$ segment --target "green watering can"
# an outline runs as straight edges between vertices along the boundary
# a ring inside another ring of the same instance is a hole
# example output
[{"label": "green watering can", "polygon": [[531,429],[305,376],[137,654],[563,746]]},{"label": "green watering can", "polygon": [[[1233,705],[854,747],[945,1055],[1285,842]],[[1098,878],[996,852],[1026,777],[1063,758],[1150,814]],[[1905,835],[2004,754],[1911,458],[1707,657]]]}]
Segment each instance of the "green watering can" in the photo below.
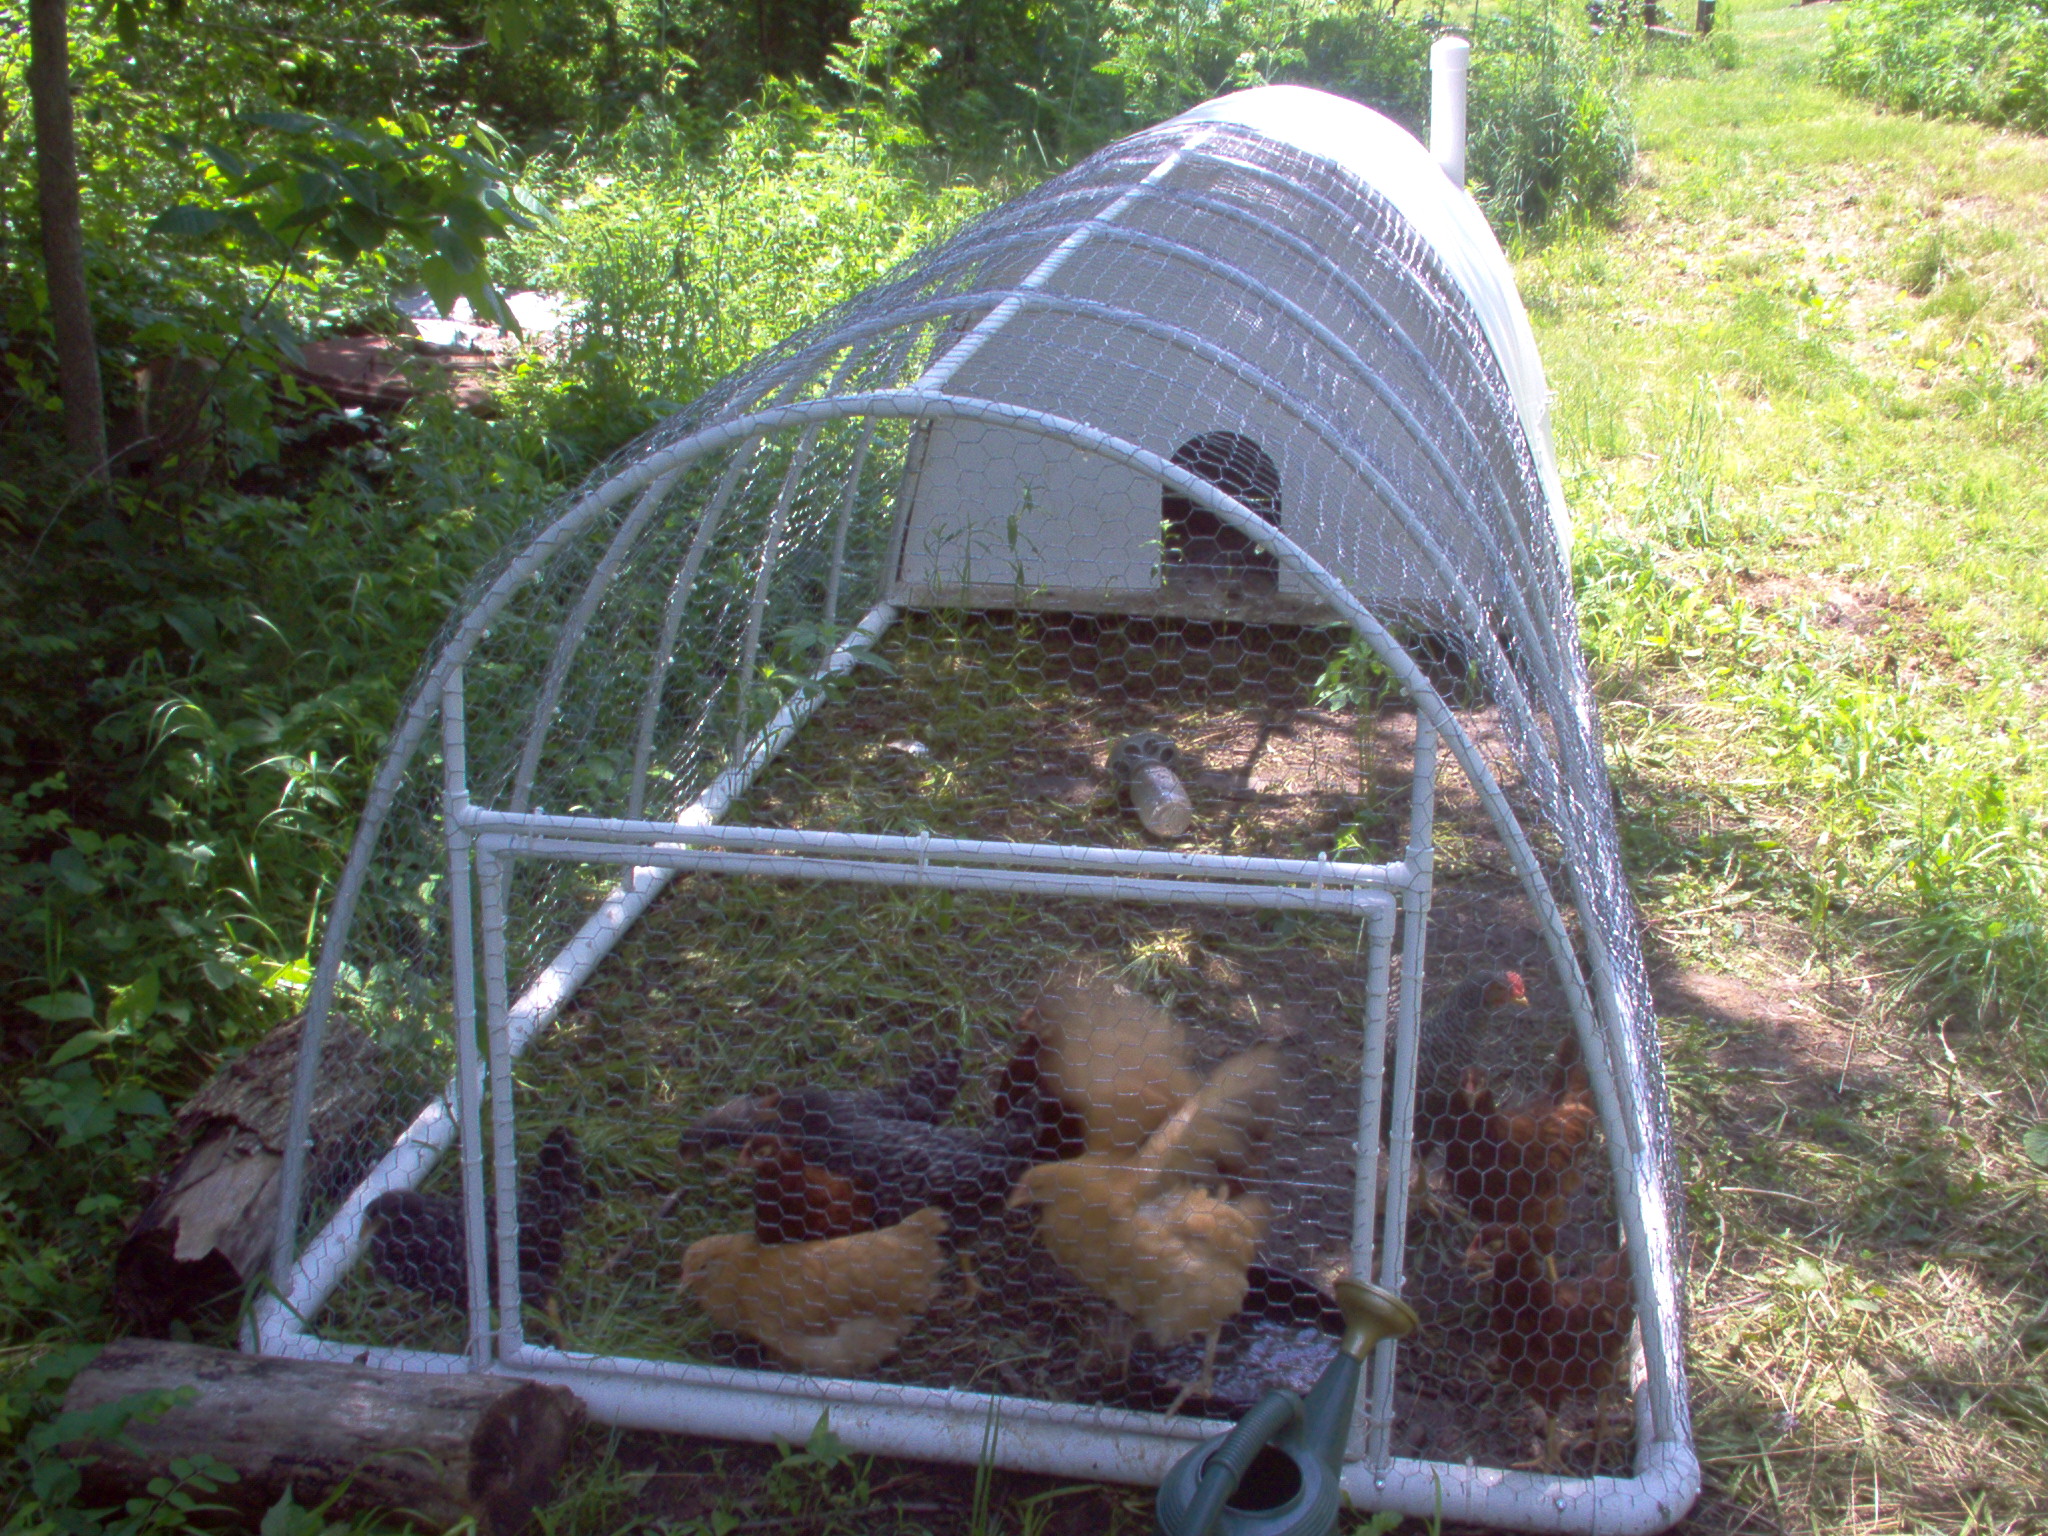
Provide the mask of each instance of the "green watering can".
[{"label": "green watering can", "polygon": [[1272,1388],[1228,1434],[1200,1445],[1177,1463],[1157,1493],[1157,1531],[1167,1536],[1332,1536],[1341,1506],[1340,1470],[1365,1357],[1384,1339],[1403,1338],[1418,1325],[1416,1313],[1392,1291],[1347,1278],[1336,1285],[1336,1300],[1347,1324],[1337,1355],[1305,1400],[1287,1389]]}]

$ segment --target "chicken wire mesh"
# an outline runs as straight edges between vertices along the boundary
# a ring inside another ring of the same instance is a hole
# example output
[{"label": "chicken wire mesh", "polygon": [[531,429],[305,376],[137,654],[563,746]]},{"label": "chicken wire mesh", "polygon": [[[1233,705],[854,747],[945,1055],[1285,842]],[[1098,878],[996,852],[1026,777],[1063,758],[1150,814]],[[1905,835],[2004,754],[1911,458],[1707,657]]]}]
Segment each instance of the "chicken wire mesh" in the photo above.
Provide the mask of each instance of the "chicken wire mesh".
[{"label": "chicken wire mesh", "polygon": [[[510,1284],[526,1339],[609,1360],[735,1364],[1113,1409],[1233,1413],[1252,1386],[1323,1359],[1328,1281],[1359,1256],[1354,1179],[1417,1150],[1420,1174],[1395,1194],[1403,1289],[1424,1317],[1375,1407],[1385,1453],[1457,1466],[1621,1475],[1656,1445],[1686,1446],[1674,1223],[1680,1209],[1654,1033],[1546,475],[1469,284],[1358,171],[1245,124],[1196,117],[1126,140],[989,217],[763,358],[611,463],[482,578],[422,673],[372,797],[327,930],[300,1079],[304,1131],[325,1074],[370,1075],[381,1110],[291,1156],[270,1341],[299,1350],[374,1342],[396,1364],[491,1356],[489,1284]],[[816,834],[835,856],[904,859],[931,840],[1096,851],[1106,871],[1315,888],[1333,866],[1384,865],[1410,919],[1389,980],[1419,983],[1418,1029],[1386,1064],[1383,1143],[1359,1133],[1367,967],[1355,916],[1083,900],[1073,891],[901,890],[667,868],[595,856],[578,838],[651,849],[716,824]],[[1222,1078],[1197,1152],[1149,1143],[1158,1124],[1101,1147],[1023,1136],[1013,1082],[1040,992],[1077,968],[1124,983],[1185,1039],[1151,1074],[1184,1104],[1246,1053],[1279,1052],[1285,1093]],[[982,1213],[948,1197],[930,1219],[829,1125],[879,1111],[887,1133],[979,1146]],[[818,1308],[862,1247],[914,1282],[852,1294],[857,1348],[780,1348],[738,1276],[787,1268],[791,1313]],[[1131,863],[1148,846],[1112,749],[1141,732],[1172,741],[1191,816],[1177,872]],[[1214,1295],[1198,1329],[1156,1315],[1156,1296],[1201,1286],[1088,1269],[1111,1209],[1168,1229]],[[1413,825],[1418,718],[1458,767]],[[496,1273],[463,1258],[485,1235],[486,1136],[498,1138]],[[458,683],[461,727],[438,753],[433,724]],[[1074,1194],[1100,1155],[1114,1197]]]}]

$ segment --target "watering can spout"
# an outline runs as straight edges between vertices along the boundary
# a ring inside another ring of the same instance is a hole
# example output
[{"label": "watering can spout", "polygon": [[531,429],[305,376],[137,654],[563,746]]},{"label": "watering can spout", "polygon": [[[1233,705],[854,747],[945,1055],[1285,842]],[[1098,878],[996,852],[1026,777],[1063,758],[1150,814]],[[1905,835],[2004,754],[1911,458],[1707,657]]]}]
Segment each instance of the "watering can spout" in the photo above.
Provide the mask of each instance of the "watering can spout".
[{"label": "watering can spout", "polygon": [[1337,1282],[1336,1299],[1347,1324],[1336,1355],[1304,1404],[1303,1440],[1333,1471],[1340,1469],[1365,1360],[1383,1339],[1403,1338],[1419,1324],[1415,1312],[1393,1292],[1349,1278]]},{"label": "watering can spout", "polygon": [[1331,1536],[1340,1506],[1341,1467],[1365,1357],[1384,1339],[1403,1337],[1417,1325],[1416,1314],[1392,1292],[1349,1278],[1338,1283],[1335,1296],[1347,1323],[1337,1354],[1305,1401],[1285,1389],[1270,1390],[1227,1435],[1196,1448],[1176,1465],[1159,1491],[1156,1529],[1169,1536]]}]

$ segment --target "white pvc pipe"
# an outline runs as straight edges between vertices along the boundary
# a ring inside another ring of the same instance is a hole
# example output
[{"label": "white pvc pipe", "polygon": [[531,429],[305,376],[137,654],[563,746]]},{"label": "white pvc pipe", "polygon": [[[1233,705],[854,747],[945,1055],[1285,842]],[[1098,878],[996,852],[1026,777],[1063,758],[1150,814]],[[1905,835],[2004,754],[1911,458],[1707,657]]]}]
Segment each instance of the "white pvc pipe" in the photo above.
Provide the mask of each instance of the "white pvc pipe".
[{"label": "white pvc pipe", "polygon": [[909,888],[922,887],[964,891],[1172,903],[1233,908],[1315,912],[1383,912],[1390,944],[1393,903],[1388,894],[1360,887],[1232,884],[1135,876],[876,861],[593,842],[531,835],[494,833],[477,836],[476,847],[489,853],[659,868]]},{"label": "white pvc pipe", "polygon": [[743,636],[740,664],[736,675],[734,759],[738,760],[747,754],[746,717],[754,685],[753,673],[758,656],[759,642],[786,527],[790,504],[824,424],[820,423],[807,429],[796,445],[773,507]]},{"label": "white pvc pipe", "polygon": [[[1388,980],[1393,934],[1392,909],[1374,916],[1368,935],[1368,957],[1364,972],[1366,988],[1359,1112],[1353,1180],[1350,1272],[1355,1277],[1368,1278],[1373,1272],[1375,1207],[1379,1181],[1380,1143],[1379,1124],[1385,1087],[1385,1063],[1388,1020]],[[1363,1393],[1354,1399],[1352,1424],[1347,1441],[1347,1456],[1355,1457],[1363,1448],[1370,1426],[1371,1406]]]},{"label": "white pvc pipe", "polygon": [[[388,1190],[418,1188],[457,1137],[457,1118],[448,1102],[456,1089],[452,1084],[425,1106],[283,1273],[279,1289],[263,1294],[253,1307],[247,1335],[257,1354],[289,1353],[289,1342],[303,1337],[312,1320],[363,1250],[363,1218],[369,1204]],[[505,1010],[510,1054],[515,1057],[548,1025],[664,887],[673,871],[637,867],[612,891],[515,1004]],[[805,690],[782,708],[746,761],[718,776],[684,815],[708,824],[723,815],[823,699],[822,690]],[[821,680],[852,668],[856,651],[874,645],[898,611],[881,603],[852,631],[818,672]],[[460,820],[465,799],[457,799],[449,814]]]},{"label": "white pvc pipe", "polygon": [[478,883],[492,1110],[492,1192],[497,1214],[498,1353],[503,1358],[524,1344],[519,1249],[520,1220],[517,1209],[517,1175],[513,1097],[513,1049],[504,946],[508,866],[479,849],[476,861]]},{"label": "white pvc pipe", "polygon": [[[1438,743],[1435,728],[1418,711],[1415,727],[1414,762],[1407,863],[1416,871],[1415,881],[1401,894],[1403,965],[1395,1032],[1395,1071],[1391,1087],[1393,1110],[1389,1136],[1382,1285],[1400,1294],[1404,1287],[1408,1200],[1411,1175],[1425,943],[1433,864],[1433,831]],[[1364,1451],[1375,1466],[1390,1462],[1394,1385],[1400,1344],[1388,1338],[1376,1348],[1370,1385],[1371,1435]]]},{"label": "white pvc pipe", "polygon": [[[1608,1078],[1604,1036],[1566,928],[1535,852],[1492,772],[1470,737],[1380,619],[1300,545],[1238,501],[1157,454],[1102,430],[1042,410],[912,390],[885,390],[774,407],[701,429],[648,456],[576,503],[494,581],[432,667],[430,687],[462,658],[526,574],[546,562],[549,544],[565,539],[609,507],[680,464],[749,436],[849,415],[976,420],[1020,427],[1118,462],[1211,505],[1222,520],[1274,554],[1354,626],[1440,731],[1506,842],[1567,995],[1603,1116],[1611,1124],[1622,1119],[1615,1086]],[[1683,1405],[1673,1389],[1684,1375],[1671,1338],[1647,1312],[1672,1298],[1670,1235],[1660,1203],[1638,1201],[1624,1188],[1616,1196],[1632,1250],[1653,1273],[1637,1272],[1646,1350],[1653,1362],[1647,1392],[1660,1437],[1679,1434]],[[311,1067],[340,957],[336,923],[344,927],[360,883],[370,830],[364,828],[336,899],[313,1000],[293,1107],[294,1135],[303,1136],[309,1107]],[[373,788],[373,808],[380,814],[426,721],[417,699]],[[1609,1145],[1619,1183],[1637,1176],[1620,1145]],[[289,1266],[292,1208],[280,1214],[280,1248]],[[287,1159],[287,1185],[294,1185],[295,1163]],[[758,771],[752,759],[736,772]],[[807,694],[792,702],[811,708]]]},{"label": "white pvc pipe", "polygon": [[[479,1174],[482,1160],[481,1121],[482,1080],[476,1040],[476,956],[472,930],[471,841],[456,817],[443,818],[449,862],[455,1036],[458,1056],[457,1083],[462,1111],[460,1121],[462,1195],[470,1351],[476,1370],[484,1369],[490,1361],[488,1330],[488,1278],[485,1205]],[[466,801],[466,716],[464,708],[464,673],[452,673],[443,692],[444,793],[452,804]]]},{"label": "white pvc pipe", "polygon": [[759,440],[733,454],[694,533],[682,567],[671,587],[644,697],[636,740],[632,782],[629,798],[629,815],[636,818],[644,812],[647,780],[665,683],[672,664],[684,614],[703,560],[722,523],[726,508],[759,448]]},{"label": "white pvc pipe", "polygon": [[854,512],[856,508],[867,458],[875,433],[875,423],[870,421],[865,424],[858,441],[844,487],[842,499],[835,521],[824,601],[822,627],[829,634],[836,628],[839,597],[844,571],[846,548]]},{"label": "white pvc pipe", "polygon": [[1431,155],[1455,186],[1464,187],[1466,179],[1467,99],[1470,46],[1468,40],[1450,34],[1437,38],[1430,51],[1432,94],[1429,128]]},{"label": "white pvc pipe", "polygon": [[[1167,176],[1188,155],[1195,151],[1215,133],[1214,129],[1198,133],[1165,155],[1139,183],[1129,188],[1108,207],[1077,227],[1019,283],[1019,289],[1032,290],[1045,286],[1076,253],[1145,195],[1147,189]],[[1014,298],[1002,301],[960,339],[916,381],[915,388],[939,390],[1020,312],[1021,301]]]},{"label": "white pvc pipe", "polygon": [[[1047,1475],[1155,1486],[1194,1445],[1222,1431],[1218,1424],[1125,1410],[884,1383],[574,1354],[528,1345],[490,1373],[570,1387],[595,1421],[620,1427],[765,1442],[801,1442],[828,1409],[833,1433],[858,1452],[974,1464],[986,1458],[1006,1468]],[[1635,1476],[1580,1478],[1399,1458],[1375,1468],[1352,1460],[1342,1468],[1342,1489],[1353,1508],[1539,1532],[1594,1532],[1601,1536],[1646,1536],[1677,1521],[1697,1495],[1701,1471],[1690,1446],[1649,1439],[1647,1417],[1639,1408],[1637,1432],[1642,1442]],[[297,1335],[277,1352],[294,1358],[364,1364],[377,1369],[445,1374],[466,1372],[465,1356],[364,1346]]]},{"label": "white pvc pipe", "polygon": [[509,803],[517,810],[526,808],[555,711],[589,623],[610,587],[611,580],[636,544],[643,526],[658,510],[687,465],[679,465],[649,487],[615,533],[561,631],[530,720]]},{"label": "white pvc pipe", "polygon": [[1106,870],[1256,881],[1267,884],[1358,885],[1396,892],[1410,887],[1413,877],[1408,864],[1367,865],[1325,860],[1284,860],[1254,856],[1091,845],[1063,845],[846,832],[836,830],[650,821],[624,821],[595,817],[471,809],[459,812],[462,826],[471,833],[529,834],[592,842],[716,847],[741,850],[912,859],[917,861]]}]

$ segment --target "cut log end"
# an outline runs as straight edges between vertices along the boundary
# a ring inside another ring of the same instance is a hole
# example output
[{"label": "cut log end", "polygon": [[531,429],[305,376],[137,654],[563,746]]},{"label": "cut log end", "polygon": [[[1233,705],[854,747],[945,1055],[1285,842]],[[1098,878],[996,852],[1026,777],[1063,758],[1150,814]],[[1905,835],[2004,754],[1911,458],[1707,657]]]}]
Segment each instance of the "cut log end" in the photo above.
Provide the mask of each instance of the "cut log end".
[{"label": "cut log end", "polygon": [[481,1415],[472,1442],[467,1494],[482,1533],[523,1532],[536,1509],[552,1496],[557,1474],[568,1454],[570,1438],[583,1419],[581,1406],[566,1388],[519,1383]]}]

